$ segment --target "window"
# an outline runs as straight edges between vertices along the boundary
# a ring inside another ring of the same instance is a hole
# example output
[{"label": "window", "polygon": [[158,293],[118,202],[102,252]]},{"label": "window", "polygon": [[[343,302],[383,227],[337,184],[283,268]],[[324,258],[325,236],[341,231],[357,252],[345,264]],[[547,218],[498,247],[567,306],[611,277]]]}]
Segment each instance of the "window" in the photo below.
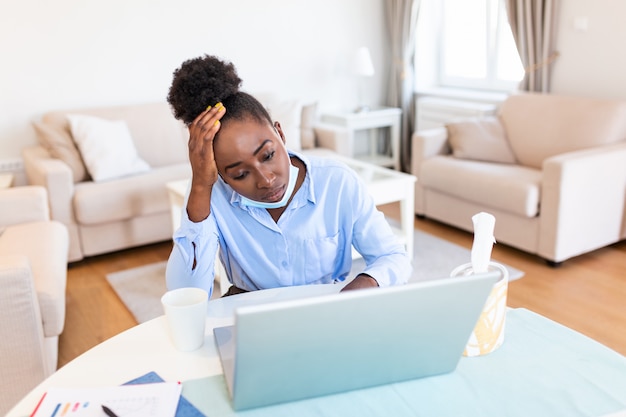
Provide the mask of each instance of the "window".
[{"label": "window", "polygon": [[458,87],[505,91],[514,89],[523,77],[523,69],[508,22],[504,0],[443,0],[439,3],[441,22],[439,35],[438,60],[438,85],[446,87]]}]

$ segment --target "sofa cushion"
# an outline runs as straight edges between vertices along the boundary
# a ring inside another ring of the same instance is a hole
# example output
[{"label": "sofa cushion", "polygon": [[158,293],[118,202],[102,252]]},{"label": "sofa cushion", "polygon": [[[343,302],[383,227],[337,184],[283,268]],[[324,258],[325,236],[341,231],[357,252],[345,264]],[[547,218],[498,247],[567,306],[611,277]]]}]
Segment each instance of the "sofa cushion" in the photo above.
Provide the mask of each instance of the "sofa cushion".
[{"label": "sofa cushion", "polygon": [[520,164],[539,169],[546,158],[568,152],[614,143],[626,139],[626,102],[598,99],[530,93],[509,96],[500,107],[500,116],[508,137],[512,149]]},{"label": "sofa cushion", "polygon": [[68,114],[68,118],[73,138],[77,144],[88,171],[95,182],[103,181],[148,171],[150,167],[144,160],[139,157],[126,123],[122,120],[112,121],[92,116]]},{"label": "sofa cushion", "polygon": [[286,147],[292,150],[299,151],[302,149],[301,140],[301,126],[302,104],[299,100],[290,100],[286,101],[278,101],[274,102],[268,107],[268,111],[274,121],[278,121],[280,124],[284,133],[286,142]]},{"label": "sofa cushion", "polygon": [[255,98],[263,104],[273,121],[281,123],[280,124],[285,137],[287,149],[298,151],[302,150],[301,137],[302,101],[295,99],[286,100],[278,98],[277,96],[271,93],[260,93],[255,95]]},{"label": "sofa cushion", "polygon": [[267,93],[261,92],[252,95],[264,105],[273,120],[279,122],[285,136],[286,142],[286,146],[289,150],[298,151],[305,149],[311,149],[315,147],[315,134],[313,128],[317,115],[317,103],[311,103],[304,105],[302,101],[297,99],[283,99],[272,93]]},{"label": "sofa cushion", "polygon": [[66,127],[57,126],[40,122],[34,122],[33,124],[40,144],[49,152],[51,156],[60,160],[67,164],[71,169],[74,183],[87,180],[89,176],[78,149],[69,132]]},{"label": "sofa cushion", "polygon": [[515,163],[516,159],[510,147],[503,127],[497,116],[488,116],[483,118],[476,118],[447,124],[448,138],[454,156],[458,158],[504,163]]},{"label": "sofa cushion", "polygon": [[78,223],[86,225],[97,224],[128,219],[151,214],[164,212],[170,210],[169,201],[165,183],[171,181],[190,178],[192,171],[188,162],[167,167],[155,168],[146,173],[100,183],[88,182],[76,184],[73,205],[75,216]]},{"label": "sofa cushion", "polygon": [[314,125],[316,121],[317,117],[317,103],[313,103],[302,106],[300,141],[301,141],[301,149],[306,150],[315,148],[316,145],[315,140],[315,136]]},{"label": "sofa cushion", "polygon": [[530,218],[539,215],[541,178],[541,171],[517,165],[493,163],[468,160],[460,160],[450,156],[436,156],[423,162],[417,179],[423,187],[428,188],[468,201],[483,205],[485,209],[494,208]]}]

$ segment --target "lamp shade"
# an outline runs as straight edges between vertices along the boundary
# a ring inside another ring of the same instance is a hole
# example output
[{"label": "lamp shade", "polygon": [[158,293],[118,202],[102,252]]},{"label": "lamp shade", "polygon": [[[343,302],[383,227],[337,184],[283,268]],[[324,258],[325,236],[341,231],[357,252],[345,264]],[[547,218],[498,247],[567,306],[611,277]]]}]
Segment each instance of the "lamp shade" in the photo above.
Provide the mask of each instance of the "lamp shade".
[{"label": "lamp shade", "polygon": [[369,50],[367,47],[360,47],[356,52],[354,64],[354,70],[355,74],[362,76],[373,76],[375,73],[373,64]]}]

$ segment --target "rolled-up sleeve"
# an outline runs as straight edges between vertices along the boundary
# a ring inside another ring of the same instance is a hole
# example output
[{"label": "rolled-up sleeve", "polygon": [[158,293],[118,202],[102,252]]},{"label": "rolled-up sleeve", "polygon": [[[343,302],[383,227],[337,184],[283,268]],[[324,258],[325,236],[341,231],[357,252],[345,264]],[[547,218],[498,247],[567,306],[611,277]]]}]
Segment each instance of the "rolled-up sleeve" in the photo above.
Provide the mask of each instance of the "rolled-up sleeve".
[{"label": "rolled-up sleeve", "polygon": [[181,225],[176,231],[173,236],[174,245],[167,264],[166,273],[166,285],[168,290],[184,287],[197,287],[202,288],[212,293],[215,270],[215,261],[219,243],[216,221],[212,213],[202,222],[195,223],[190,221],[184,208],[181,215]]},{"label": "rolled-up sleeve", "polygon": [[355,201],[361,202],[355,206],[355,219],[353,239],[352,243],[357,251],[362,255],[367,266],[362,272],[373,277],[381,287],[406,284],[412,274],[412,264],[404,246],[392,230],[383,213],[377,209],[372,198],[363,185],[355,187]]}]

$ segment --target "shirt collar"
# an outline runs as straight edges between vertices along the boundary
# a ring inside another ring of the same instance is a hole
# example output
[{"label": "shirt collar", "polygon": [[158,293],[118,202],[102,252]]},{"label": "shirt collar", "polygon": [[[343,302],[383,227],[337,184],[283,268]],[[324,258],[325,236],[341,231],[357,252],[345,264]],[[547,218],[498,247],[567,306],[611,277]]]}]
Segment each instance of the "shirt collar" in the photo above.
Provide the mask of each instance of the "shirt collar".
[{"label": "shirt collar", "polygon": [[313,177],[311,173],[311,165],[310,161],[307,157],[300,153],[292,151],[289,151],[289,155],[296,157],[302,161],[306,168],[306,173],[304,181],[301,187],[298,191],[302,195],[309,201],[315,205],[316,201],[314,190],[314,184]]},{"label": "shirt collar", "polygon": [[[292,151],[288,151],[288,155],[296,157],[302,161],[306,168],[306,173],[304,181],[297,193],[296,196],[300,195],[304,195],[307,200],[315,204],[316,202],[314,191],[314,183],[310,169],[310,162],[307,157],[300,153]],[[236,205],[245,210],[249,210],[252,208],[241,204],[241,195],[233,190],[220,176],[217,181],[221,181],[225,188],[230,191],[230,205]],[[291,202],[292,204],[295,199],[295,195]]]}]

